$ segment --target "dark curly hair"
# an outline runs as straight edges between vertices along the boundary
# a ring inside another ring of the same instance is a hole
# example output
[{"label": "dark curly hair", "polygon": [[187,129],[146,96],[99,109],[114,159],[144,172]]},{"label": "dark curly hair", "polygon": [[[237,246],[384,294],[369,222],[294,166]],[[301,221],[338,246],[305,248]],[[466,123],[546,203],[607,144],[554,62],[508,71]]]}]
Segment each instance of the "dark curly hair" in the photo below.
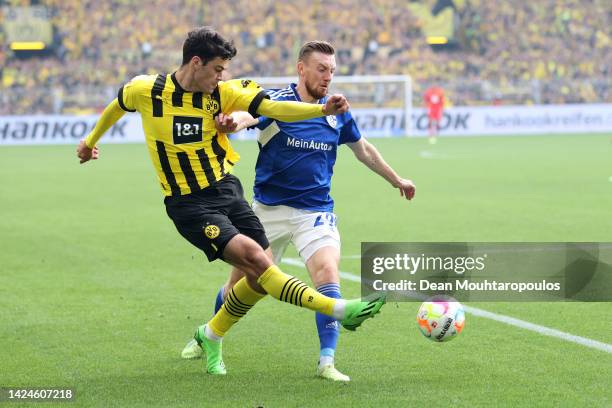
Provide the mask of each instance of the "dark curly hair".
[{"label": "dark curly hair", "polygon": [[189,32],[183,46],[183,58],[182,65],[186,64],[195,56],[200,57],[205,64],[217,57],[227,60],[231,59],[238,53],[232,41],[227,40],[211,27],[204,26],[195,29]]}]

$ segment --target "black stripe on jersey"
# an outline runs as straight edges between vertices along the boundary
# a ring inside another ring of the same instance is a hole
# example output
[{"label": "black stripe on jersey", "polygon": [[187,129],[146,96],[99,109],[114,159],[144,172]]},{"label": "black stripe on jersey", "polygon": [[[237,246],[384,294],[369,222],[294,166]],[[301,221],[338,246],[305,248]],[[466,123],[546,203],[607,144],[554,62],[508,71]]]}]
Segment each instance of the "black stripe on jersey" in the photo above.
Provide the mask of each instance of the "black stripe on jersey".
[{"label": "black stripe on jersey", "polygon": [[201,92],[197,92],[192,94],[192,102],[193,108],[200,109],[204,108],[203,107],[203,95]]},{"label": "black stripe on jersey", "polygon": [[201,189],[198,183],[187,154],[188,153],[182,152],[178,152],[177,157],[181,168],[185,176],[188,185],[192,193],[200,190]]},{"label": "black stripe on jersey", "polygon": [[172,94],[172,103],[174,107],[182,107],[183,105],[183,100],[182,102],[183,94],[183,93],[178,91],[174,91]]},{"label": "black stripe on jersey", "polygon": [[226,150],[224,150],[221,146],[218,141],[218,135],[216,132],[212,139],[212,148],[217,158],[218,162],[220,166],[220,172],[223,177],[225,174],[224,163],[226,154]]},{"label": "black stripe on jersey", "polygon": [[266,92],[265,90],[262,90],[254,97],[249,106],[248,111],[254,118],[256,118],[260,116],[256,112],[263,99],[270,99],[270,97]]},{"label": "black stripe on jersey", "polygon": [[221,105],[221,101],[220,92],[218,87],[217,86],[211,95],[211,98],[215,100],[218,104],[219,108],[218,111],[213,114],[213,117],[219,116],[217,115],[222,112]]},{"label": "black stripe on jersey", "polygon": [[174,173],[172,171],[170,164],[165,147],[164,143],[160,141],[156,141],[157,149],[161,166],[172,193],[172,195],[180,195],[181,193],[180,188],[177,183]]},{"label": "black stripe on jersey", "polygon": [[178,81],[175,76],[174,72],[172,75],[171,73],[171,79],[175,87],[175,91],[172,94],[172,105],[175,107],[181,107],[183,106],[183,102],[182,100],[184,92],[183,88],[182,88],[178,82]]},{"label": "black stripe on jersey", "polygon": [[200,149],[195,152],[198,156],[204,172],[209,186],[213,184],[216,180],[214,173],[210,164],[209,159],[204,149]]},{"label": "black stripe on jersey", "polygon": [[151,93],[152,104],[153,112],[153,117],[163,117],[163,108],[162,93],[165,86],[166,79],[166,75],[158,75],[152,88]]},{"label": "black stripe on jersey", "polygon": [[134,112],[137,110],[133,109],[135,110],[128,109],[125,105],[123,101],[123,85],[120,89],[119,87],[118,96],[118,102],[121,109],[127,112]]}]

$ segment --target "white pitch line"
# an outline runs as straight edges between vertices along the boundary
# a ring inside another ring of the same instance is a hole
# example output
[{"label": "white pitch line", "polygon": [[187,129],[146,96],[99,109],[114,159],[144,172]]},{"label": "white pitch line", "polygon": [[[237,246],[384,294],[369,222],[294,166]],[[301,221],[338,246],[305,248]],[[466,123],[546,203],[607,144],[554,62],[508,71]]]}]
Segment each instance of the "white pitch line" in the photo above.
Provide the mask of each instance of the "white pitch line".
[{"label": "white pitch line", "polygon": [[477,316],[494,320],[514,326],[536,332],[544,335],[558,338],[585,346],[603,351],[608,353],[612,353],[612,344],[610,344],[575,335],[558,330],[535,324],[508,316],[499,314],[468,306],[464,306],[465,310]]},{"label": "white pitch line", "polygon": [[443,160],[447,159],[448,156],[444,154],[436,153],[426,150],[424,150],[419,152],[419,157],[420,157],[424,159],[434,159]]},{"label": "white pitch line", "polygon": [[[476,316],[482,317],[504,323],[513,326],[532,331],[548,336],[557,338],[609,353],[612,353],[612,344],[602,342],[575,335],[547,327],[535,324],[508,316],[491,312],[470,306],[464,306],[464,310]],[[339,270],[340,277],[353,282],[361,283],[361,278],[353,274]],[[305,267],[304,263],[301,260],[293,258],[283,258],[282,263],[294,266]]]}]

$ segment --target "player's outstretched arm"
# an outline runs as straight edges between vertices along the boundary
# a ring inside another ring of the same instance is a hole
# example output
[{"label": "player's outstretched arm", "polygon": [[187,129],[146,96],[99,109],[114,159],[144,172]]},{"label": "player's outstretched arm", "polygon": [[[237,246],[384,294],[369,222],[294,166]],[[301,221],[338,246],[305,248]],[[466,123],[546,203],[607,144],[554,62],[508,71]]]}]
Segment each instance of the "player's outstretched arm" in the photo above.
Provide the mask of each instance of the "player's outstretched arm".
[{"label": "player's outstretched arm", "polygon": [[285,122],[294,122],[329,115],[336,115],[344,113],[349,110],[349,103],[343,95],[336,94],[329,97],[325,105],[307,103],[291,101],[274,101],[267,99],[262,100],[257,109],[257,114]]},{"label": "player's outstretched arm", "polygon": [[97,146],[95,146],[98,141],[106,131],[120,119],[125,113],[125,112],[120,106],[116,97],[105,109],[99,119],[91,133],[84,139],[80,141],[77,147],[77,154],[81,164],[93,159],[98,159],[99,153]]},{"label": "player's outstretched arm", "polygon": [[254,118],[248,112],[238,111],[229,115],[221,113],[215,117],[215,126],[218,132],[223,133],[233,133],[238,132],[249,127],[256,126],[259,122],[259,120]]},{"label": "player's outstretched arm", "polygon": [[392,186],[399,189],[402,196],[409,200],[413,198],[415,194],[415,184],[410,180],[401,178],[385,161],[380,153],[376,148],[363,137],[362,137],[356,142],[346,144],[351,148],[357,159],[366,165],[366,166],[389,182]]}]

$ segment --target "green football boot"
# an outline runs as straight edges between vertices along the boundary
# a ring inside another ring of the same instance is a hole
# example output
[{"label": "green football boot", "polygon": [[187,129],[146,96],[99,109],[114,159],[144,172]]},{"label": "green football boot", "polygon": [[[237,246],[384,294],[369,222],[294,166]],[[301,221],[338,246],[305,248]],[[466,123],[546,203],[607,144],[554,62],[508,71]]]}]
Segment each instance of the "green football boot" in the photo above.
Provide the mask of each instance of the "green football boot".
[{"label": "green football boot", "polygon": [[355,331],[364,321],[378,313],[386,301],[386,293],[377,293],[369,300],[363,301],[359,299],[349,300],[346,303],[345,316],[341,323],[344,328],[351,331]]},{"label": "green football boot", "polygon": [[324,379],[339,382],[350,382],[350,377],[338,371],[333,364],[326,364],[317,368],[317,376]]},{"label": "green football boot", "polygon": [[193,337],[187,344],[184,348],[181,353],[181,358],[186,359],[200,359],[203,355],[203,351],[201,347]]},{"label": "green football boot", "polygon": [[215,375],[225,375],[226,371],[224,363],[222,359],[222,341],[216,341],[208,339],[205,335],[205,325],[201,325],[197,330],[194,336],[194,339],[203,350],[206,355],[206,359],[207,373]]}]

